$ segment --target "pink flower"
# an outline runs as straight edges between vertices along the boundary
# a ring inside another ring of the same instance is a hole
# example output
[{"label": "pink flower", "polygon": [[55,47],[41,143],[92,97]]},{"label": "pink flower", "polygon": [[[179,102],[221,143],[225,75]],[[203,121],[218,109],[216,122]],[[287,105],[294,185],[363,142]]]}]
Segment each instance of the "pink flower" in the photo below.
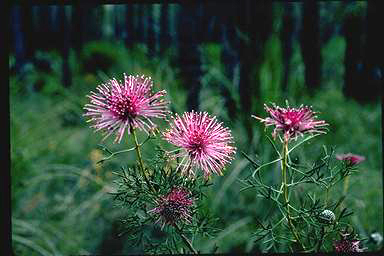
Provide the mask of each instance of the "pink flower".
[{"label": "pink flower", "polygon": [[265,123],[265,126],[270,126],[274,124],[275,128],[272,134],[273,138],[276,138],[276,136],[279,131],[283,132],[285,140],[293,139],[297,139],[297,135],[302,135],[306,133],[326,133],[324,126],[329,125],[324,121],[316,121],[315,119],[316,117],[310,107],[301,105],[299,108],[290,108],[288,105],[286,109],[275,105],[274,103],[272,107],[268,107],[265,103],[264,106],[265,109],[269,114],[271,116],[264,119],[253,115],[251,116]]},{"label": "pink flower", "polygon": [[365,160],[365,157],[357,155],[350,153],[346,153],[348,154],[338,154],[336,155],[336,159],[343,161],[348,165],[346,166],[351,166],[349,167],[356,165]]},{"label": "pink flower", "polygon": [[86,96],[90,98],[90,104],[86,104],[84,108],[87,112],[83,116],[91,116],[90,121],[95,123],[91,127],[96,128],[96,131],[104,130],[106,134],[103,140],[113,133],[116,133],[116,137],[115,142],[120,143],[125,131],[129,134],[132,129],[139,128],[147,133],[157,126],[149,118],[165,118],[167,113],[167,102],[161,98],[167,93],[163,90],[151,95],[150,91],[153,84],[150,77],[140,76],[131,76],[127,77],[124,73],[124,85],[120,80],[120,84],[116,79],[109,80],[107,84],[98,85],[97,92],[90,91],[90,95]]},{"label": "pink flower", "polygon": [[341,234],[342,238],[343,239],[334,242],[333,245],[335,249],[336,252],[363,252],[364,250],[364,248],[360,248],[360,240],[354,239],[352,239],[346,238],[350,235],[348,234]]},{"label": "pink flower", "polygon": [[166,224],[173,225],[180,221],[185,221],[190,222],[191,216],[191,208],[193,201],[191,198],[190,192],[183,188],[173,188],[170,193],[159,198],[156,202],[157,206],[153,209],[148,212],[157,213],[160,216],[156,222],[162,221],[162,229]]},{"label": "pink flower", "polygon": [[173,156],[174,158],[181,157],[182,159],[177,169],[182,168],[182,174],[195,174],[193,169],[200,168],[203,170],[205,178],[208,178],[213,172],[222,176],[222,170],[233,158],[236,148],[230,145],[233,141],[230,130],[222,126],[222,123],[217,122],[216,117],[210,117],[207,112],[185,112],[182,117],[176,115],[170,123],[170,128],[163,135],[167,141],[181,148],[181,151]]}]

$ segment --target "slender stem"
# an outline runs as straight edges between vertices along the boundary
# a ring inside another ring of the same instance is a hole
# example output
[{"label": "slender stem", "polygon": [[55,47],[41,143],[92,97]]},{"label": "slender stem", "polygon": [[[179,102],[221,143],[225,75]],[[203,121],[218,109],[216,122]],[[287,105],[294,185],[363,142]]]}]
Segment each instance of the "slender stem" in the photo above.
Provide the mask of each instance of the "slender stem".
[{"label": "slender stem", "polygon": [[[132,147],[134,148],[131,148],[119,151],[113,152],[112,152],[108,150],[108,154],[109,152],[110,154],[109,156],[102,159],[97,162],[98,163],[103,163],[103,162],[108,160],[115,156],[116,155],[127,152],[132,151],[136,149],[136,147]],[[150,139],[149,135],[146,140],[139,145],[140,146],[141,146],[145,143]],[[104,150],[106,150],[105,148]]]},{"label": "slender stem", "polygon": [[137,137],[134,129],[131,130],[134,140],[136,153],[139,161],[140,168],[144,177],[145,180],[149,188],[150,188],[154,191],[152,192],[156,192],[148,179],[147,175],[146,174],[144,165],[140,149],[140,143],[139,145]]},{"label": "slender stem", "polygon": [[343,188],[343,194],[346,195],[348,190],[349,184],[349,177],[351,176],[347,175],[349,176],[346,176],[344,181]]},{"label": "slender stem", "polygon": [[[347,194],[347,193],[349,186],[349,177],[351,176],[347,175],[349,176],[346,176],[343,182],[343,195],[346,196]],[[344,202],[345,201],[341,202],[342,209],[343,208],[345,207]]]},{"label": "slender stem", "polygon": [[199,254],[198,253],[194,248],[190,240],[183,234],[181,229],[175,224],[174,226],[177,232],[181,237],[186,246],[195,254]]},{"label": "slender stem", "polygon": [[325,229],[323,226],[321,229],[321,237],[317,246],[317,252],[320,252],[321,246],[323,242],[324,236],[325,232],[324,234]]},{"label": "slender stem", "polygon": [[287,162],[289,150],[288,152],[288,140],[284,139],[283,147],[283,151],[282,156],[283,154],[282,163],[282,182],[284,198],[284,201],[287,213],[287,217],[288,225],[297,242],[304,251],[306,249],[305,248],[303,244],[302,244],[298,234],[292,222],[291,216],[290,215],[289,200],[288,196],[287,175],[287,167],[288,163]]},{"label": "slender stem", "polygon": [[277,158],[279,159],[276,159],[268,163],[261,165],[253,172],[252,177],[255,178],[256,173],[264,167],[279,161],[281,160],[281,158]]},{"label": "slender stem", "polygon": [[135,148],[131,148],[123,150],[119,151],[113,152],[108,157],[104,158],[101,160],[99,161],[104,161],[109,159],[110,158],[111,158],[116,155],[127,152],[135,150]]}]

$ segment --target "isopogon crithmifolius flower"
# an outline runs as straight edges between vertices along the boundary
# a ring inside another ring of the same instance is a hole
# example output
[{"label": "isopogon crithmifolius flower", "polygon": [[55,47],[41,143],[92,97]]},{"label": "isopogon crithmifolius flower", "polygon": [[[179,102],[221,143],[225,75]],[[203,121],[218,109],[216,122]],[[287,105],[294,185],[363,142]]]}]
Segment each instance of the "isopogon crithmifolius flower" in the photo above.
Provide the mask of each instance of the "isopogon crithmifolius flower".
[{"label": "isopogon crithmifolius flower", "polygon": [[173,157],[180,157],[181,161],[178,166],[178,171],[180,168],[182,174],[192,175],[196,174],[196,170],[201,169],[204,173],[204,175],[207,179],[213,172],[222,176],[222,170],[233,158],[236,148],[232,146],[233,140],[230,130],[217,121],[216,117],[209,116],[207,112],[187,112],[180,116],[176,114],[170,121],[170,128],[163,134],[166,140],[179,148],[179,152],[173,155]]},{"label": "isopogon crithmifolius flower", "polygon": [[155,118],[165,118],[168,113],[168,102],[164,100],[165,90],[154,93],[150,92],[153,85],[151,78],[143,75],[130,76],[124,75],[124,82],[118,81],[114,78],[109,80],[106,84],[101,84],[96,88],[97,92],[92,91],[86,96],[90,99],[90,103],[85,105],[84,109],[87,111],[84,116],[90,117],[89,122],[93,122],[92,127],[97,131],[102,130],[105,134],[104,139],[114,133],[116,134],[115,142],[120,142],[126,130],[129,135],[130,131],[137,128],[148,133],[156,127],[155,123],[150,119]]}]

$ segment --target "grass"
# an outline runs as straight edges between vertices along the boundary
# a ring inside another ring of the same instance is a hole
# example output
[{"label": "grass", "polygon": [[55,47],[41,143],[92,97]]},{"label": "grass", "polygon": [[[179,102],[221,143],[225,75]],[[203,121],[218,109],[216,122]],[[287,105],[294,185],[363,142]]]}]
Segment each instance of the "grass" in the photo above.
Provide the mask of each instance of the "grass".
[{"label": "grass", "polygon": [[[153,77],[156,89],[166,89],[174,111],[180,113],[185,110],[186,92],[181,84],[178,69],[172,63],[174,56],[172,51],[162,58],[147,59],[145,48],[139,45],[132,49],[126,49],[120,44],[94,42],[85,47],[83,59],[78,60],[72,51],[70,57],[73,86],[67,89],[60,87],[60,70],[55,67],[51,73],[44,73],[33,66],[22,79],[18,73],[10,77],[12,208],[13,247],[17,255],[83,254],[103,252],[106,241],[121,241],[108,248],[116,253],[128,253],[133,249],[124,245],[124,240],[117,237],[112,227],[126,212],[114,203],[108,192],[114,189],[112,171],[118,170],[121,165],[132,165],[135,160],[134,154],[122,154],[100,166],[95,163],[105,154],[97,145],[101,143],[101,134],[92,132],[82,116],[82,107],[87,101],[84,95],[111,76],[121,76],[122,72],[142,72]],[[287,91],[282,92],[279,84],[282,76],[280,42],[277,37],[271,37],[268,41],[259,74],[253,78],[259,80],[261,91],[261,99],[253,99],[253,105],[260,105],[255,109],[261,109],[264,102],[274,101],[281,105],[287,98],[292,106],[307,104],[321,112],[318,117],[330,123],[330,133],[318,137],[295,152],[295,156],[304,161],[313,161],[323,145],[336,147],[336,153],[351,152],[366,156],[366,161],[362,164],[359,172],[351,177],[349,193],[345,203],[355,210],[351,222],[363,237],[367,237],[374,229],[383,234],[381,120],[381,108],[379,103],[361,105],[350,99],[346,99],[341,92],[343,53],[345,45],[342,38],[334,38],[323,49],[324,66],[323,88],[313,96],[306,94],[303,76],[303,66],[298,46],[294,44],[294,50],[290,65],[290,73]],[[208,253],[218,246],[217,252],[247,252],[258,249],[251,238],[257,224],[254,218],[265,219],[268,203],[257,197],[252,189],[242,192],[238,179],[250,174],[254,169],[241,154],[242,150],[254,159],[258,158],[265,162],[275,159],[276,154],[265,136],[270,130],[265,131],[261,124],[253,120],[253,138],[248,138],[243,122],[246,117],[240,112],[234,120],[229,119],[219,86],[227,87],[239,110],[239,95],[223,72],[223,66],[219,59],[221,48],[216,43],[202,46],[203,66],[202,88],[200,94],[200,109],[218,116],[232,131],[238,150],[235,160],[226,169],[223,177],[215,177],[208,193],[205,206],[220,220],[218,224],[221,230],[214,239],[195,239],[196,248]],[[119,54],[107,52],[110,64],[102,71],[96,69],[88,72],[86,65],[94,60],[95,53],[104,56],[103,48],[114,47]],[[273,165],[265,171],[269,183],[277,184],[280,179],[278,165]],[[114,151],[130,147],[133,143],[113,145],[112,138],[102,143]],[[148,142],[143,153],[145,158],[151,158],[151,149],[158,143],[164,143],[158,140]],[[36,93],[33,89],[39,81],[43,81],[43,89]],[[44,53],[47,58],[57,61],[57,54]],[[334,193],[336,199],[341,190],[340,186]],[[261,112],[254,115],[266,116]],[[164,121],[160,127],[167,126]],[[146,139],[141,135],[140,140]]]}]

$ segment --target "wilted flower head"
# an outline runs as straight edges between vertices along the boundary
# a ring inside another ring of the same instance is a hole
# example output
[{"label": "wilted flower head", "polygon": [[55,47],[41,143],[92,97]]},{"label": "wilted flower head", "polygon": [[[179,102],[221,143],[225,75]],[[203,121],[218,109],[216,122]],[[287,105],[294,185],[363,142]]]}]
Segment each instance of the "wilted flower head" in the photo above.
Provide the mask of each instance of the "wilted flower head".
[{"label": "wilted flower head", "polygon": [[266,127],[267,126],[275,125],[275,128],[272,134],[273,138],[276,138],[277,132],[282,131],[284,135],[285,140],[296,139],[298,135],[302,135],[305,133],[326,133],[324,126],[329,125],[324,121],[316,121],[315,111],[314,113],[310,107],[301,105],[299,108],[291,108],[288,106],[284,108],[277,106],[273,103],[273,107],[268,107],[265,103],[264,105],[265,111],[269,113],[270,117],[264,118],[265,119],[253,115],[251,116],[265,123]]},{"label": "wilted flower head", "polygon": [[105,84],[99,85],[96,92],[91,91],[89,96],[90,100],[90,104],[86,104],[84,108],[87,112],[83,116],[90,116],[90,121],[95,123],[91,127],[96,128],[96,131],[104,130],[106,134],[103,140],[113,133],[116,133],[116,137],[115,142],[120,143],[126,129],[129,135],[131,129],[138,128],[148,133],[157,126],[149,118],[164,118],[168,112],[167,107],[168,103],[161,98],[167,93],[163,90],[152,95],[151,88],[153,83],[150,77],[140,76],[128,76],[124,73],[124,83],[118,82],[115,78],[110,80]]},{"label": "wilted flower head", "polygon": [[182,174],[194,174],[193,169],[198,168],[202,169],[206,178],[210,176],[213,173],[223,175],[221,171],[227,163],[231,161],[235,152],[236,148],[230,145],[234,142],[233,141],[230,130],[222,126],[223,125],[216,120],[216,117],[210,117],[207,112],[195,112],[193,111],[184,113],[182,117],[179,116],[173,117],[170,123],[170,127],[163,135],[167,141],[181,148],[181,152],[173,155],[182,159],[177,169],[182,168]]},{"label": "wilted flower head", "polygon": [[334,242],[333,245],[335,249],[336,252],[363,252],[365,248],[360,248],[360,240],[355,239],[351,239],[349,238],[350,234],[341,234],[342,238],[339,240]]},{"label": "wilted flower head", "polygon": [[340,160],[345,162],[347,166],[351,167],[356,165],[365,160],[365,157],[357,155],[350,153],[346,153],[348,154],[338,154],[336,155],[336,159]]},{"label": "wilted flower head", "polygon": [[157,201],[157,206],[153,209],[149,211],[160,215],[156,222],[162,221],[162,229],[165,224],[174,225],[180,221],[185,221],[190,222],[191,216],[191,207],[193,203],[193,200],[190,195],[190,192],[183,188],[173,188],[170,193],[161,197]]}]

